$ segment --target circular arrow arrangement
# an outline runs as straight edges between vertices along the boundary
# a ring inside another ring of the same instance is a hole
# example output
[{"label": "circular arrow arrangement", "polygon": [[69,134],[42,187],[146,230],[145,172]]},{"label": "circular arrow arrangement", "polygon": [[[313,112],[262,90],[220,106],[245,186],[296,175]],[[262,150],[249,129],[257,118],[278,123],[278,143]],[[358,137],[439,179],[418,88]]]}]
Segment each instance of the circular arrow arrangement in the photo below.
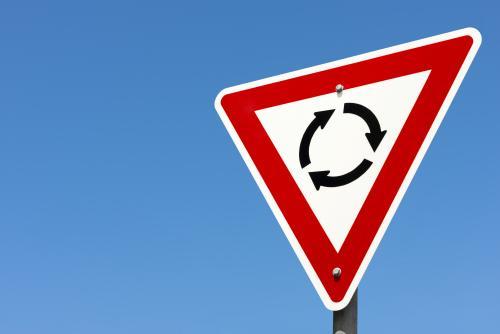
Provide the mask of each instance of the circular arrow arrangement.
[{"label": "circular arrow arrangement", "polygon": [[[354,181],[364,174],[372,165],[372,161],[364,159],[361,163],[349,172],[338,176],[330,176],[330,170],[308,172],[317,191],[322,187],[339,187],[350,183]],[[354,103],[345,103],[343,113],[356,115],[365,121],[370,131],[365,135],[374,152],[377,150],[387,131],[385,130],[382,131],[379,121],[372,111],[366,107],[362,105]],[[315,132],[320,128],[323,129],[336,109],[314,112],[315,117],[306,129],[300,143],[299,154],[300,165],[303,169],[311,163],[309,152],[310,145]]]}]

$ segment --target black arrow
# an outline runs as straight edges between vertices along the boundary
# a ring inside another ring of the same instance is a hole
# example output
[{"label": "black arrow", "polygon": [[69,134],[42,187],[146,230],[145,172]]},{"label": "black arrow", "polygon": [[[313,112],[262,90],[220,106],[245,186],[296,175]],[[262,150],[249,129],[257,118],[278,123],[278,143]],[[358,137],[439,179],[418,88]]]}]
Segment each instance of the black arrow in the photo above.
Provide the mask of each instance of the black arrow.
[{"label": "black arrow", "polygon": [[356,115],[363,119],[367,124],[369,128],[370,132],[365,134],[374,152],[376,150],[384,137],[387,131],[386,130],[382,131],[378,120],[371,110],[367,108],[362,105],[354,103],[345,103],[343,112]]},{"label": "black arrow", "polygon": [[319,128],[323,129],[332,115],[335,109],[330,110],[320,111],[314,113],[315,117],[309,125],[306,130],[301,140],[299,151],[299,158],[302,169],[311,163],[309,153],[309,147],[313,136],[317,129]]},{"label": "black arrow", "polygon": [[355,180],[365,173],[369,169],[372,164],[373,163],[365,158],[356,168],[349,172],[345,174],[338,176],[327,176],[331,172],[327,170],[325,171],[310,172],[309,174],[314,185],[317,190],[319,190],[321,186],[326,187],[336,187],[345,185]]}]

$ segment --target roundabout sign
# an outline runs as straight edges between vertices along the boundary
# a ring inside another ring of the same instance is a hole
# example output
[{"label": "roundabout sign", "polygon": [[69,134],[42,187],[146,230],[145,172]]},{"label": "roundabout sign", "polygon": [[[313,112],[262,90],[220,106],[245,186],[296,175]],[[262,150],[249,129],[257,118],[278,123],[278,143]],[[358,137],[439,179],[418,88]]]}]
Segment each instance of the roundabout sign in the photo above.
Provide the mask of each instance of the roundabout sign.
[{"label": "roundabout sign", "polygon": [[[216,97],[215,106],[223,122],[326,307],[335,311],[345,308],[354,295],[360,281],[447,111],[481,43],[481,35],[471,27],[417,41],[225,89]],[[317,133],[325,131],[330,123],[336,127],[334,134],[351,135],[359,140],[349,141],[346,153],[356,158],[351,165],[345,155],[334,156],[336,163],[347,164],[345,173],[332,172],[333,166],[318,168],[312,164],[310,150],[314,141],[315,162],[322,163],[332,156],[332,145],[338,145],[336,141],[315,140]],[[332,123],[347,116],[359,118],[359,128],[350,128],[349,122]],[[361,126],[367,130],[363,133],[358,131]],[[336,87],[344,87],[340,95]]]}]

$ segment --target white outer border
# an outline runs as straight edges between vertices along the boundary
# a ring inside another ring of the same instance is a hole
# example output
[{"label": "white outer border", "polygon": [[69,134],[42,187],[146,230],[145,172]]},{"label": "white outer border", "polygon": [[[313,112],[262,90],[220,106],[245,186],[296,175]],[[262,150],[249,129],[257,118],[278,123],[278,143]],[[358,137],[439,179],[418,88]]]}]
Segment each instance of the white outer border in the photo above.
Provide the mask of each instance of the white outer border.
[{"label": "white outer border", "polygon": [[[340,60],[247,83],[223,89],[217,96],[215,102],[215,107],[226,128],[243,158],[274,214],[325,306],[329,309],[334,311],[339,310],[347,306],[358,286],[360,281],[366,270],[401,201],[444,117],[481,43],[482,39],[480,32],[474,28],[470,27],[387,48]],[[349,288],[342,302],[333,302],[330,298],[303,251],[274,199],[227,116],[221,104],[221,100],[224,95],[280,81],[346,65],[438,42],[467,35],[473,38],[473,44],[444,101],[402,184],[392,203]]]}]

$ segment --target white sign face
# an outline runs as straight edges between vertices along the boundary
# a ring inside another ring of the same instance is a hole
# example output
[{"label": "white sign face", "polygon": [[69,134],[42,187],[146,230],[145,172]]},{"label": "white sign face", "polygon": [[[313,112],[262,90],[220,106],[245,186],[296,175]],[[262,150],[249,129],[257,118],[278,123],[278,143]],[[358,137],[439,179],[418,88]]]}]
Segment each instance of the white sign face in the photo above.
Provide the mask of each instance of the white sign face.
[{"label": "white sign face", "polygon": [[[346,90],[341,94],[333,93],[256,111],[258,117],[324,230],[338,253],[368,194],[428,77],[429,71],[419,73],[413,74]],[[345,175],[365,159],[373,163],[367,171],[357,179],[345,185],[336,187],[323,187],[318,191],[311,179],[310,172],[330,170],[330,174]],[[354,114],[344,113],[344,103],[354,103],[367,107],[376,117],[383,131],[387,131],[375,152],[364,135],[370,130],[364,119]],[[302,169],[299,157],[300,144],[307,126],[315,119],[314,111],[334,110],[323,129],[317,128],[309,146],[310,163]]]},{"label": "white sign face", "polygon": [[481,43],[481,35],[474,28],[467,28],[417,41],[225,89],[217,97],[215,107],[326,307],[332,310],[342,309],[348,304],[410,183]]}]

